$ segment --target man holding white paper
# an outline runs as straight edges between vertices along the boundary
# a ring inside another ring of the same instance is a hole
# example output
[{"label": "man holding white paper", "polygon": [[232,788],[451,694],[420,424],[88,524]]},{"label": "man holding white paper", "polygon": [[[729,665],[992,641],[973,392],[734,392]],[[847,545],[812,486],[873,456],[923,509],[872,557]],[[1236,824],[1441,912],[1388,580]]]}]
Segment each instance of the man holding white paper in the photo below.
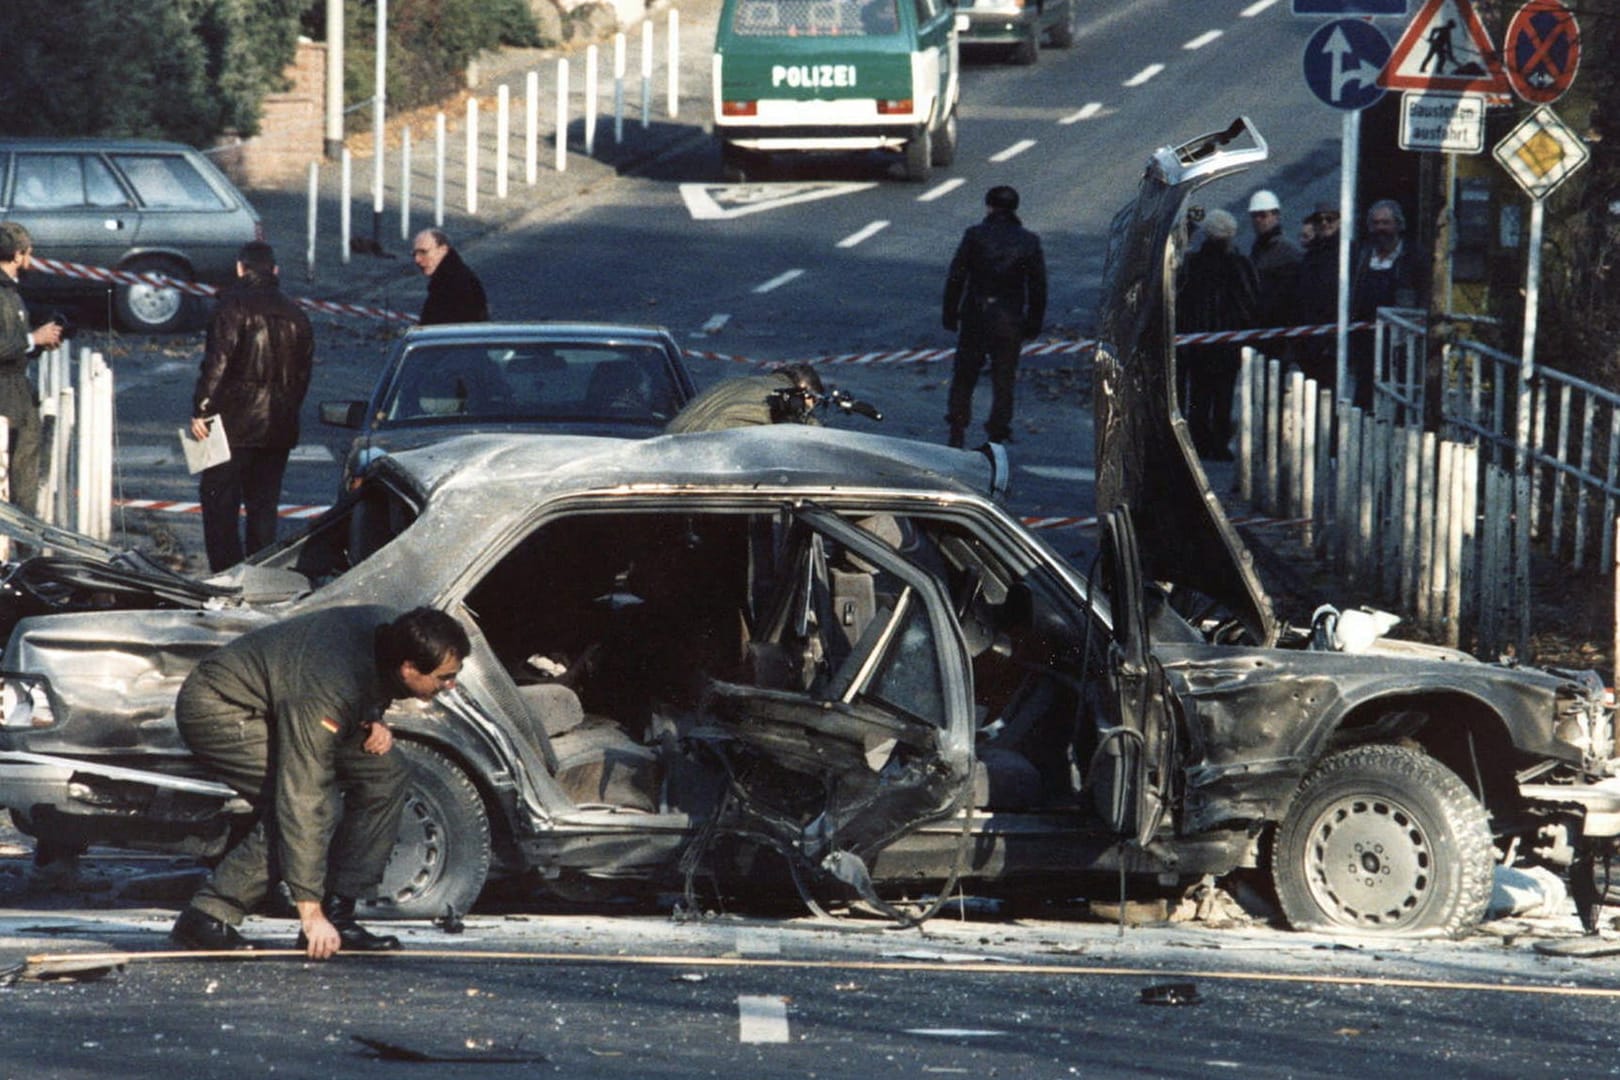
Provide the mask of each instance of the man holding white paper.
[{"label": "man holding white paper", "polygon": [[[211,571],[223,570],[275,541],[279,495],[287,458],[299,439],[299,413],[311,379],[314,348],[313,331],[307,316],[279,290],[277,263],[271,245],[256,241],[243,245],[237,259],[238,284],[222,293],[208,327],[205,353],[194,393],[190,434],[201,442],[222,424],[230,459],[202,470],[199,488],[206,551]],[[246,505],[246,546],[237,522]]]}]

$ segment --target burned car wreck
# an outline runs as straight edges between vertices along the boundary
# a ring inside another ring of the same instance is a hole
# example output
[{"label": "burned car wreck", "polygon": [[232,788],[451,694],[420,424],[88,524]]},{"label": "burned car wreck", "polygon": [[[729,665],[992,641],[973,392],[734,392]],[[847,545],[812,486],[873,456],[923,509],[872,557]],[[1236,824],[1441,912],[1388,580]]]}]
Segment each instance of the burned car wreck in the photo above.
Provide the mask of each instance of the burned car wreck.
[{"label": "burned car wreck", "polygon": [[565,897],[642,889],[757,888],[775,875],[813,905],[856,900],[912,921],[959,886],[987,893],[1115,896],[1120,885],[1163,890],[1242,870],[1269,875],[1291,926],[1387,933],[1462,934],[1483,918],[1497,864],[1529,861],[1590,874],[1620,834],[1611,713],[1596,675],[1484,664],[1458,652],[1387,640],[1347,653],[1330,634],[1280,625],[1204,475],[1174,405],[1169,302],[1184,202],[1196,187],[1264,158],[1259,138],[1242,125],[1153,156],[1134,204],[1116,220],[1097,366],[1099,543],[1094,561],[1075,567],[1001,506],[1004,458],[849,431],[786,425],[634,440],[475,435],[379,458],[362,483],[304,534],[203,585],[126,563],[92,546],[70,549],[81,587],[54,594],[35,567],[30,612],[15,625],[1,662],[0,803],[44,846],[111,843],[207,856],[220,851],[247,807],[200,774],[174,733],[172,702],[185,673],[211,648],[264,621],[335,604],[434,605],[458,615],[473,637],[460,682],[429,705],[397,703],[388,716],[416,781],[375,914],[425,918],[468,907],[492,875],[532,872]]}]

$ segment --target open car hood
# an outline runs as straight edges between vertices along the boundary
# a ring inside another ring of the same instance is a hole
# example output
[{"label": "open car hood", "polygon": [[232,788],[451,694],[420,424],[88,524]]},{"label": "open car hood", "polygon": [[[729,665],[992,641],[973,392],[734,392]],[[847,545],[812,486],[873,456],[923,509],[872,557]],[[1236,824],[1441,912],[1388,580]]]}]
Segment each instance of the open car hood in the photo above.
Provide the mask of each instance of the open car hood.
[{"label": "open car hood", "polygon": [[1182,224],[1187,200],[1198,187],[1266,159],[1266,143],[1245,117],[1224,131],[1205,135],[1179,146],[1160,148],[1149,160],[1136,197],[1113,220],[1104,275],[1094,368],[1097,513],[1104,514],[1122,505],[1130,507],[1136,526],[1144,572],[1149,578],[1198,592],[1223,606],[1257,644],[1274,645],[1278,631],[1271,603],[1253,570],[1253,560],[1211,490],[1175,398],[1174,285],[1184,243]]}]

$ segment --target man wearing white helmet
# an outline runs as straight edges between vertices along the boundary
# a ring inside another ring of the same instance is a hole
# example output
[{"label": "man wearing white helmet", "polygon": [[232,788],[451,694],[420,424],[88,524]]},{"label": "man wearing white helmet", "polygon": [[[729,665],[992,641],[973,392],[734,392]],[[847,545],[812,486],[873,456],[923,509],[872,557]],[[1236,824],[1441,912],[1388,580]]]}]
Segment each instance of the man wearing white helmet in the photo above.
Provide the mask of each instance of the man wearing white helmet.
[{"label": "man wearing white helmet", "polygon": [[1296,282],[1303,254],[1299,246],[1284,234],[1280,201],[1273,191],[1262,189],[1253,193],[1247,209],[1256,235],[1249,257],[1259,279],[1259,301],[1255,325],[1267,328],[1292,325]]}]

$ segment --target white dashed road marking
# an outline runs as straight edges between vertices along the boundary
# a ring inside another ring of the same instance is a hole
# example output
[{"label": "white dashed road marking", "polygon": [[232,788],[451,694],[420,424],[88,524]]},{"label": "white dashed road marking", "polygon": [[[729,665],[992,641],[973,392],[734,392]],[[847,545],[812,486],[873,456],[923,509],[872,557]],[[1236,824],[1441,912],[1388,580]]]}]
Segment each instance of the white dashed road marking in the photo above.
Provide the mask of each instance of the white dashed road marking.
[{"label": "white dashed road marking", "polygon": [[1189,51],[1199,49],[1223,36],[1223,30],[1210,30],[1185,43],[1182,48]]},{"label": "white dashed road marking", "polygon": [[1060,125],[1068,125],[1089,119],[1101,112],[1103,105],[1099,102],[1089,102],[1076,112],[1059,120]]},{"label": "white dashed road marking", "polygon": [[840,248],[853,248],[889,226],[890,222],[886,221],[874,221],[862,229],[838,242],[836,246]]},{"label": "white dashed road marking", "polygon": [[917,201],[928,202],[939,198],[964,185],[965,181],[960,178],[953,178],[942,183],[918,196]]},{"label": "white dashed road marking", "polygon": [[1121,85],[1127,87],[1135,87],[1143,85],[1165,69],[1165,65],[1156,63],[1148,65]]},{"label": "white dashed road marking", "polygon": [[774,290],[796,279],[806,272],[801,269],[794,269],[785,272],[755,287],[752,291],[756,294],[764,294]]},{"label": "white dashed road marking", "polygon": [[706,335],[711,335],[717,333],[728,323],[731,317],[729,314],[721,314],[717,313],[709,318],[700,328],[699,332]]},{"label": "white dashed road marking", "polygon": [[789,1031],[786,1013],[786,998],[777,996],[740,995],[738,999],[739,1021],[739,1041],[745,1043],[788,1043]]},{"label": "white dashed road marking", "polygon": [[1037,145],[1036,140],[1024,139],[991,156],[988,161],[999,163],[1006,161],[1032,148]]},{"label": "white dashed road marking", "polygon": [[1246,18],[1252,18],[1262,13],[1276,4],[1279,0],[1257,0],[1257,2],[1250,5],[1240,12],[1240,16]]},{"label": "white dashed road marking", "polygon": [[[115,454],[115,461],[118,466],[129,468],[148,468],[169,465],[183,466],[184,458],[177,438],[174,444],[123,444],[118,447]],[[321,445],[302,445],[294,448],[289,455],[289,463],[331,464],[336,460],[330,449]]]}]

